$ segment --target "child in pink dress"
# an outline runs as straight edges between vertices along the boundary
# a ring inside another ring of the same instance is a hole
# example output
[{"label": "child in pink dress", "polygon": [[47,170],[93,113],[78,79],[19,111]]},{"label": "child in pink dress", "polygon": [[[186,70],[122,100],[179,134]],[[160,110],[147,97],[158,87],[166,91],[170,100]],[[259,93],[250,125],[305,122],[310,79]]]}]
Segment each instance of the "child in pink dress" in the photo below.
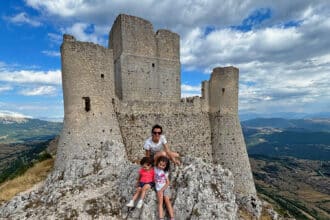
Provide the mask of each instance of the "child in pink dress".
[{"label": "child in pink dress", "polygon": [[132,199],[126,206],[130,207],[134,207],[135,206],[135,202],[138,198],[140,194],[140,199],[137,204],[136,207],[140,209],[141,208],[143,204],[143,200],[148,189],[149,189],[154,186],[154,170],[152,166],[152,162],[150,158],[148,157],[143,157],[140,163],[142,167],[139,171],[139,175],[137,179],[137,189]]}]

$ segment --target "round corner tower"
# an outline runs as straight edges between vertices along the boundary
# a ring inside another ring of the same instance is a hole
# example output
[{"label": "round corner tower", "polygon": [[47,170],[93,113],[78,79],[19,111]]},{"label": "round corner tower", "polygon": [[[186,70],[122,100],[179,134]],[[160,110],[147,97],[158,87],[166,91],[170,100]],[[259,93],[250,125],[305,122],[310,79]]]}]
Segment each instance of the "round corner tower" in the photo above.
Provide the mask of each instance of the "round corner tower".
[{"label": "round corner tower", "polygon": [[[97,158],[104,147],[106,143],[113,142],[123,143],[117,119],[114,112],[112,101],[114,97],[113,56],[112,50],[103,47],[92,43],[82,42],[76,41],[74,37],[69,35],[64,35],[61,47],[62,78],[62,82],[64,101],[64,123],[58,146],[58,153],[55,165],[55,170],[65,179],[74,179],[97,171],[97,167],[101,165]],[[125,150],[123,149],[122,155],[125,155]]]},{"label": "round corner tower", "polygon": [[232,171],[235,181],[235,190],[238,195],[256,195],[256,191],[245,143],[238,115],[238,93],[239,71],[237,68],[231,66],[229,67],[219,68],[214,68],[209,82],[209,106],[211,129],[211,137],[213,152],[213,158],[214,162],[222,165]]}]

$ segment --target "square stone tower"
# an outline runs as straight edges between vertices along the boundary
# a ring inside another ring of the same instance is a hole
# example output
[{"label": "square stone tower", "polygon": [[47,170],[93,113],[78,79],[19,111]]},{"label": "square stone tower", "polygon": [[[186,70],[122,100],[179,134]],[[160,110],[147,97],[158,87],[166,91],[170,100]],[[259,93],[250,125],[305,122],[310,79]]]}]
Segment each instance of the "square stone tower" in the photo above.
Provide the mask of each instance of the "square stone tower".
[{"label": "square stone tower", "polygon": [[181,91],[180,86],[181,82],[180,78],[179,41],[179,35],[167,30],[158,30],[155,34],[152,24],[148,21],[137,17],[121,14],[116,19],[110,33],[109,48],[113,50],[115,71],[115,90],[117,97],[123,101],[141,101],[180,102],[180,97]]}]

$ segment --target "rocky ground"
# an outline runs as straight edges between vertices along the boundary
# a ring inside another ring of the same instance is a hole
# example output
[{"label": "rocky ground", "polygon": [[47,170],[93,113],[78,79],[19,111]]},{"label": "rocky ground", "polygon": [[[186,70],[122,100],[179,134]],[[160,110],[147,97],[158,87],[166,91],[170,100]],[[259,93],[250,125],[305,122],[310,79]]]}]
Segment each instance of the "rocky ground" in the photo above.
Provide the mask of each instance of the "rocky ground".
[{"label": "rocky ground", "polygon": [[[121,164],[110,171],[102,169],[96,174],[86,176],[73,181],[55,179],[55,175],[50,175],[43,186],[36,190],[15,197],[14,199],[0,207],[0,217],[11,219],[157,219],[157,204],[155,192],[150,190],[147,195],[142,209],[134,209],[130,211],[125,205],[133,195],[134,191],[134,185],[139,166],[128,162]],[[172,167],[171,178],[172,191],[173,195],[172,201],[175,209],[175,214],[177,219],[237,219],[238,206],[235,199],[233,178],[231,172],[218,165],[217,166],[206,163],[200,159],[190,158],[183,158],[181,167]],[[259,204],[255,203],[260,209]]]}]

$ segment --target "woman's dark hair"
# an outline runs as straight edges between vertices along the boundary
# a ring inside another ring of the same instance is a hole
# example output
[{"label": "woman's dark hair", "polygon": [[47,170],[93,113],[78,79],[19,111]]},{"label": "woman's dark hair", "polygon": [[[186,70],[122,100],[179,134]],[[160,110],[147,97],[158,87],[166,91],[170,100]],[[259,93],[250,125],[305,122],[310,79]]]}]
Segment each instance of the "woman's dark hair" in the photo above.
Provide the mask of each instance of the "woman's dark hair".
[{"label": "woman's dark hair", "polygon": [[164,162],[166,163],[166,167],[165,167],[164,171],[167,172],[170,170],[170,160],[165,156],[161,156],[157,159],[156,164],[156,168],[160,162]]},{"label": "woman's dark hair", "polygon": [[162,132],[163,131],[161,126],[157,124],[156,124],[152,127],[151,134],[154,130],[155,129],[157,128],[161,130],[161,134]]},{"label": "woman's dark hair", "polygon": [[153,164],[151,158],[149,157],[143,157],[140,162],[140,164],[141,166],[145,164],[151,164],[152,165]]}]

